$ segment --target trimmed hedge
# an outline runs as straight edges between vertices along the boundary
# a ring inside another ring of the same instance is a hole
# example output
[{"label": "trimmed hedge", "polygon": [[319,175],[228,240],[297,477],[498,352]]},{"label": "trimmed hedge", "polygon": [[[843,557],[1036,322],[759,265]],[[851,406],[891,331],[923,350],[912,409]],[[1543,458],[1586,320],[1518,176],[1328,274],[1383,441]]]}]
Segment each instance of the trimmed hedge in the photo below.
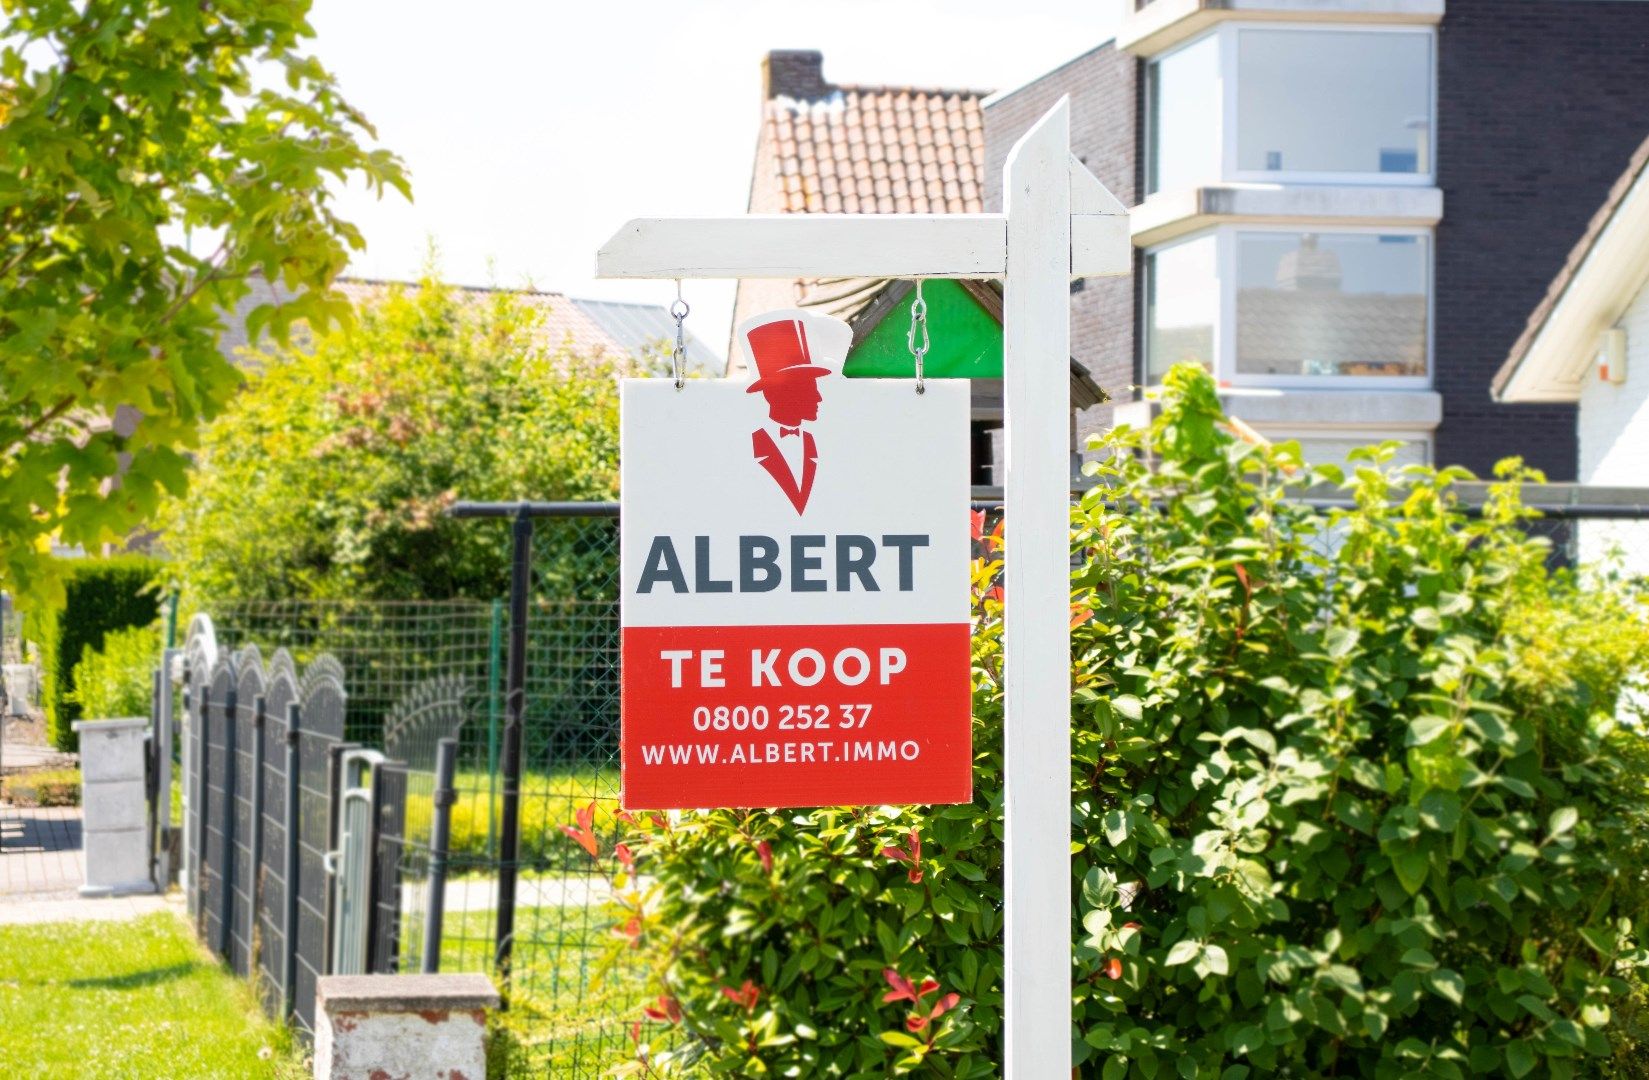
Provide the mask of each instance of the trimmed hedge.
[{"label": "trimmed hedge", "polygon": [[[1225,432],[1215,383],[1196,366],[1171,369],[1160,414],[1147,431],[1117,428],[1073,517],[1070,916],[1073,1065],[1084,1080],[1182,1080],[1645,1077],[1649,957],[1649,742],[1641,696],[1649,659],[1644,589],[1606,574],[1550,570],[1548,544],[1529,536],[1512,462],[1478,516],[1467,517],[1452,490],[1463,470],[1391,465],[1394,444],[1354,453],[1352,472],[1302,463],[1298,445],[1249,446]],[[611,964],[648,964],[647,1004],[610,1060],[611,1074],[651,1079],[710,1076],[981,1079],[1000,1075],[1003,1029],[1003,587],[994,536],[974,570],[974,801],[960,806],[741,810],[626,815],[621,844],[608,846],[586,807],[563,830],[613,880]],[[1297,498],[1320,482],[1341,488],[1350,507],[1320,513]]]},{"label": "trimmed hedge", "polygon": [[74,668],[88,649],[100,649],[108,632],[153,623],[159,614],[159,596],[148,588],[158,575],[160,565],[156,560],[140,555],[124,555],[105,558],[75,560],[64,565],[65,601],[61,609],[44,611],[29,623],[42,660],[42,702],[46,716],[48,740],[58,749],[72,752],[78,749],[78,740],[71,724],[82,716],[80,705],[74,698]]}]

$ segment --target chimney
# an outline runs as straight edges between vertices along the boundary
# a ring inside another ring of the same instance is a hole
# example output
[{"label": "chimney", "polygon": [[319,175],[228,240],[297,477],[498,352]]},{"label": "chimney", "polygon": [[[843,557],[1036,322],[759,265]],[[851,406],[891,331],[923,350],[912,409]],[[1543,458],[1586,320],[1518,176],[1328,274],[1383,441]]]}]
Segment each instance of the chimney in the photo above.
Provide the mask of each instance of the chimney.
[{"label": "chimney", "polygon": [[776,49],[770,51],[762,62],[764,100],[782,96],[800,100],[814,100],[826,97],[831,88],[822,75],[823,53],[816,50],[786,50]]}]

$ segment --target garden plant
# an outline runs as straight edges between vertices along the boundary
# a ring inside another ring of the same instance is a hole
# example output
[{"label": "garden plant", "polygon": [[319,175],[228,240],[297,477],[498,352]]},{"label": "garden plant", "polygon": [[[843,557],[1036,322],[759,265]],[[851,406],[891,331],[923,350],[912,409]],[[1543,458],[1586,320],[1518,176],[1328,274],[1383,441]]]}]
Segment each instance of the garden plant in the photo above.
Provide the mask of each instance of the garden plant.
[{"label": "garden plant", "polygon": [[[1465,472],[1390,464],[1391,447],[1360,452],[1350,469],[1304,465],[1296,445],[1255,445],[1228,434],[1211,378],[1184,366],[1169,375],[1160,416],[1148,429],[1112,432],[1072,520],[1073,1044],[1081,1076],[1231,1079],[1259,1076],[1427,1077],[1646,1075],[1644,912],[1649,747],[1631,703],[1649,656],[1643,597],[1631,584],[1555,567],[1549,544],[1530,536],[1517,464],[1507,462],[1480,517],[1465,514],[1452,491]],[[985,556],[975,565],[975,801],[965,806],[626,814],[610,832],[587,810],[563,829],[616,883],[612,955],[649,965],[648,1002],[615,1069],[628,1075],[983,1076],[996,1073],[1002,1032],[1002,595],[999,535],[981,528]],[[1319,483],[1339,487],[1350,508],[1316,511],[1296,498]]]},{"label": "garden plant", "polygon": [[[510,533],[443,516],[455,500],[606,499],[617,494],[618,376],[637,363],[627,355],[583,355],[547,334],[543,310],[502,289],[478,298],[440,283],[432,268],[415,289],[391,288],[383,298],[364,304],[352,328],[317,334],[290,348],[272,342],[255,355],[246,389],[205,433],[188,498],[169,501],[162,516],[186,608],[274,600],[420,600],[435,597],[491,600],[508,592]],[[585,555],[568,547],[565,558],[544,558],[575,577],[584,562],[598,581],[610,574],[610,552]]]}]

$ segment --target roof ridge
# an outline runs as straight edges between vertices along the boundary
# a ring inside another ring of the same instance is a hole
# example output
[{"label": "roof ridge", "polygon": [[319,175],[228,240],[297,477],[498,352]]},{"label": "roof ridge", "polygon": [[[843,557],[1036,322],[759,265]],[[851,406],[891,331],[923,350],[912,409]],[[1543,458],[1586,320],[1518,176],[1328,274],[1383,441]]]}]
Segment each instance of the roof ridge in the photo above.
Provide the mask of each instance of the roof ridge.
[{"label": "roof ridge", "polygon": [[919,86],[913,85],[854,83],[830,84],[831,91],[850,91],[860,93],[888,93],[921,94],[932,96],[947,96],[985,98],[996,91],[991,90],[972,88]]},{"label": "roof ridge", "polygon": [[[541,289],[534,287],[513,287],[501,285],[472,285],[437,278],[437,285],[466,292],[487,293],[509,293],[514,295],[551,296],[572,300],[577,299],[562,291]],[[420,288],[424,285],[422,279],[384,278],[350,274],[337,276],[335,281],[340,284],[353,284],[375,286],[404,286]]]}]

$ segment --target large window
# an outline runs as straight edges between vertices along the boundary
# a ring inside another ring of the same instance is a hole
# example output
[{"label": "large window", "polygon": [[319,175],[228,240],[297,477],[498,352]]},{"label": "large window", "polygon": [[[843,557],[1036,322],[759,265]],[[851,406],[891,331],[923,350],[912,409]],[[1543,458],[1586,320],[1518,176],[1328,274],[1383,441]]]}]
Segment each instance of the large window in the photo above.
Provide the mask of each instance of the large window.
[{"label": "large window", "polygon": [[1376,386],[1412,389],[1429,385],[1430,237],[1424,230],[1366,229],[1305,230],[1268,227],[1224,226],[1147,252],[1145,266],[1144,356],[1146,380],[1156,384],[1172,364],[1189,360],[1204,365],[1225,383],[1260,386]]},{"label": "large window", "polygon": [[1389,27],[1331,28],[1228,23],[1151,62],[1147,71],[1147,193],[1221,180],[1308,183],[1416,184],[1433,181],[1434,32],[1429,28]]},{"label": "large window", "polygon": [[1146,98],[1149,111],[1148,128],[1154,135],[1147,148],[1147,191],[1172,190],[1219,179],[1221,173],[1220,150],[1221,99],[1219,85],[1219,43],[1217,35],[1209,35],[1152,63],[1148,68]]},{"label": "large window", "polygon": [[1252,173],[1421,175],[1430,173],[1431,39],[1429,32],[1314,31],[1242,28],[1237,32],[1236,165],[1239,176]]},{"label": "large window", "polygon": [[1426,374],[1429,256],[1426,236],[1398,234],[1238,231],[1235,235],[1235,371],[1240,375],[1422,377]]},{"label": "large window", "polygon": [[1221,304],[1216,265],[1217,247],[1214,234],[1156,249],[1147,256],[1145,279],[1145,319],[1149,382],[1158,383],[1169,368],[1180,362],[1192,362],[1214,370],[1214,330]]}]

